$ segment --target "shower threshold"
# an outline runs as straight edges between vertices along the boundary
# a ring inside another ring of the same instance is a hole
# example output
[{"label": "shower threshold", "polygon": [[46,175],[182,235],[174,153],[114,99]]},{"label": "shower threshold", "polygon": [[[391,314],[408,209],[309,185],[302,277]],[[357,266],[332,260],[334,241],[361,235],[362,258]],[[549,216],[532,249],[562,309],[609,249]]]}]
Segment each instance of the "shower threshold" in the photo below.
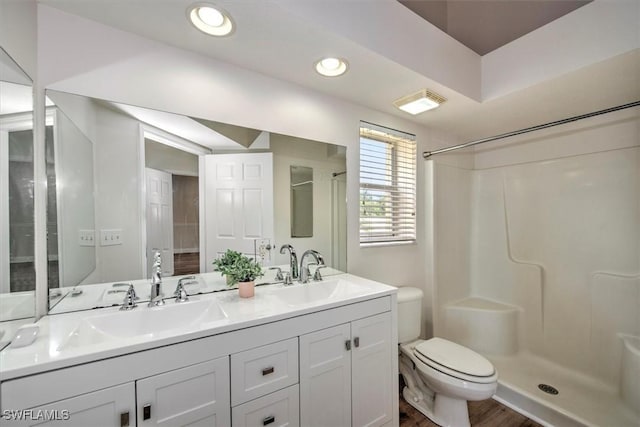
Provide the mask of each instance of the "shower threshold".
[{"label": "shower threshold", "polygon": [[[512,357],[488,357],[499,372],[499,385],[494,399],[544,425],[551,426],[636,427],[640,425],[640,417],[624,404],[620,397],[617,389],[595,379],[568,369],[544,359],[527,353],[522,353]],[[541,384],[550,385],[559,392],[553,395],[537,387]]]}]

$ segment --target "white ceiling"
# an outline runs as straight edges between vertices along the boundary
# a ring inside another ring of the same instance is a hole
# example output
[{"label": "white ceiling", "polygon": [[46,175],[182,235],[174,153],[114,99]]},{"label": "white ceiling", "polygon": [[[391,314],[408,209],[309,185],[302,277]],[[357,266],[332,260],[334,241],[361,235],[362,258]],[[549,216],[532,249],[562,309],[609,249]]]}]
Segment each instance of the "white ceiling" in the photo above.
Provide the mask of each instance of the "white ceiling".
[{"label": "white ceiling", "polygon": [[[206,36],[193,28],[186,18],[186,9],[194,0],[136,0],[124,1],[102,0],[38,0],[44,4],[120,29],[233,64],[283,80],[288,81],[358,104],[407,119],[434,129],[456,134],[462,139],[473,139],[490,135],[640,99],[640,55],[637,51],[580,69],[569,75],[560,76],[491,101],[479,102],[452,89],[410,66],[404,65],[400,61],[333,31],[312,17],[303,18],[287,0],[218,0],[214,2],[229,12],[238,26],[233,36],[222,38]],[[391,101],[422,88],[430,88],[449,100],[437,110],[417,116],[410,116],[394,108]],[[323,78],[313,71],[313,62],[327,54],[348,58],[350,65],[349,73],[339,78]],[[347,1],[325,0],[323,4],[333,12],[343,7],[354,7],[354,3]],[[394,0],[370,0],[359,4],[393,6],[389,2],[405,8]],[[434,27],[426,21],[420,21],[432,31]],[[419,39],[411,49],[420,50]],[[299,2],[309,2],[315,0],[295,0]],[[451,74],[461,71],[452,69]],[[469,50],[468,55],[477,55]],[[446,77],[436,79],[444,81]]]}]

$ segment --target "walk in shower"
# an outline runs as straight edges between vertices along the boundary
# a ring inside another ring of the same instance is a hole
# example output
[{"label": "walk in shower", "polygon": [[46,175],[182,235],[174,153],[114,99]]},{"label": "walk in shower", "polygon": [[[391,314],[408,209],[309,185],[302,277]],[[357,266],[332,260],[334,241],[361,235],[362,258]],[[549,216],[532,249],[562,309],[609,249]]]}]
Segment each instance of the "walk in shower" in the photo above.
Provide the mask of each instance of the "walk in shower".
[{"label": "walk in shower", "polygon": [[531,134],[473,153],[473,168],[460,168],[450,156],[427,160],[427,198],[432,201],[434,235],[430,236],[433,271],[433,333],[467,346],[488,357],[499,371],[498,399],[540,420],[555,425],[640,426],[640,244],[640,108],[636,107]]}]

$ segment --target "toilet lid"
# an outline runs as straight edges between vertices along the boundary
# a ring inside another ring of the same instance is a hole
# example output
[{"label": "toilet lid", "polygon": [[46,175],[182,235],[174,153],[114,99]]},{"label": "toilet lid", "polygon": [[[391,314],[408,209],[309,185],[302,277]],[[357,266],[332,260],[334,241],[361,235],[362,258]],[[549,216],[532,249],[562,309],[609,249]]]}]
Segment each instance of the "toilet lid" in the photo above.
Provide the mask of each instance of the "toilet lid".
[{"label": "toilet lid", "polygon": [[446,340],[436,337],[423,342],[417,345],[414,353],[420,360],[438,370],[451,375],[468,381],[481,382],[494,381],[495,369],[489,360],[475,352],[467,348]]}]

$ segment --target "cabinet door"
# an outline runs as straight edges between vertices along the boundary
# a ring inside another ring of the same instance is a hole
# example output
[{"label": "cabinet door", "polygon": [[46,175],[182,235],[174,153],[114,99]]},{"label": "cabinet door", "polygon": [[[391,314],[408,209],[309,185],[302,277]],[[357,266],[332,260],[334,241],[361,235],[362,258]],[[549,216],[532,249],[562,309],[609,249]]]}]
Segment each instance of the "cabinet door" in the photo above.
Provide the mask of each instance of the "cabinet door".
[{"label": "cabinet door", "polygon": [[133,382],[89,393],[28,410],[3,412],[2,425],[23,427],[44,426],[85,427],[89,426],[102,427],[120,427],[135,426],[135,387]]},{"label": "cabinet door", "polygon": [[346,343],[350,341],[350,324],[345,324],[311,333],[300,337],[300,425],[307,427],[347,426],[351,425],[351,363],[350,352]]},{"label": "cabinet door", "polygon": [[187,425],[191,426],[226,427],[230,425],[230,394],[229,361],[227,356],[217,359],[190,366],[137,381],[137,412],[138,426],[182,426]]},{"label": "cabinet door", "polygon": [[352,354],[352,414],[354,427],[367,426],[380,426],[392,421],[392,393],[397,391],[392,389],[392,375],[397,375],[392,370],[391,319],[391,313],[377,315],[352,322],[351,327],[352,338],[354,344]]}]

